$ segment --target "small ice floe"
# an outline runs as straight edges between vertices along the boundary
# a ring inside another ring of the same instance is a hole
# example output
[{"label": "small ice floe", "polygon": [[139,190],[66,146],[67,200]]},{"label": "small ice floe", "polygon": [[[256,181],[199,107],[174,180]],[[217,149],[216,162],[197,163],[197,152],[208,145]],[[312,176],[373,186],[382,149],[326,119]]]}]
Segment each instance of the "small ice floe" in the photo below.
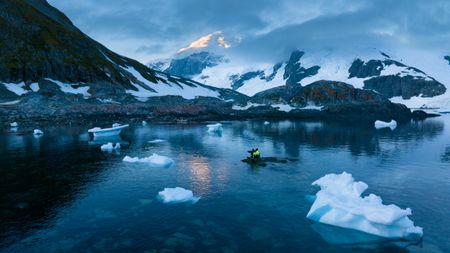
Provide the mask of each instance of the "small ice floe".
[{"label": "small ice floe", "polygon": [[44,134],[42,130],[38,129],[34,129],[33,134],[36,136],[42,136]]},{"label": "small ice floe", "polygon": [[374,125],[376,129],[389,128],[392,130],[394,130],[397,126],[397,122],[394,120],[389,121],[391,122],[385,122],[380,120],[376,120],[374,124]]},{"label": "small ice floe", "polygon": [[215,124],[208,124],[207,126],[209,134],[210,133],[221,133],[223,130],[222,124],[221,123],[217,123]]},{"label": "small ice floe", "polygon": [[152,144],[165,142],[165,140],[161,139],[155,139],[147,142],[150,143]]},{"label": "small ice floe", "polygon": [[93,134],[95,138],[96,137],[107,137],[119,135],[121,133],[122,129],[129,127],[129,125],[128,124],[124,125],[121,125],[117,123],[112,124],[112,128],[103,128],[95,127],[91,129],[88,130],[88,132]]},{"label": "small ice floe", "polygon": [[142,126],[146,126],[148,124],[145,120],[143,121],[142,122]]},{"label": "small ice floe", "polygon": [[16,122],[12,122],[11,124],[10,122],[10,127],[13,128],[17,128],[18,127],[18,123]]},{"label": "small ice floe", "polygon": [[173,160],[165,156],[160,155],[153,153],[152,156],[144,158],[132,157],[128,156],[124,157],[123,161],[125,162],[136,163],[145,163],[153,167],[162,167],[167,168],[171,166],[174,162]]},{"label": "small ice floe", "polygon": [[164,190],[159,192],[157,197],[164,203],[176,203],[187,202],[196,203],[200,198],[194,196],[192,191],[191,190],[187,190],[183,188],[179,187],[174,187],[176,188],[164,188]]},{"label": "small ice floe", "polygon": [[263,121],[265,122],[262,124],[267,125],[269,125],[271,123],[267,121]]},{"label": "small ice floe", "polygon": [[384,205],[381,198],[373,194],[363,197],[360,196],[369,186],[363,182],[355,182],[351,174],[344,172],[341,174],[328,174],[312,183],[322,188],[317,193],[314,201],[307,215],[308,219],[318,222],[344,228],[357,230],[384,238],[395,239],[420,240],[423,235],[423,231],[421,227],[415,226],[413,222],[407,217],[411,214],[411,208],[404,209],[392,204],[388,205]]},{"label": "small ice floe", "polygon": [[109,142],[106,144],[101,145],[101,151],[107,152],[111,153],[114,150],[119,151],[121,147],[120,143],[116,143],[114,146],[113,143]]}]

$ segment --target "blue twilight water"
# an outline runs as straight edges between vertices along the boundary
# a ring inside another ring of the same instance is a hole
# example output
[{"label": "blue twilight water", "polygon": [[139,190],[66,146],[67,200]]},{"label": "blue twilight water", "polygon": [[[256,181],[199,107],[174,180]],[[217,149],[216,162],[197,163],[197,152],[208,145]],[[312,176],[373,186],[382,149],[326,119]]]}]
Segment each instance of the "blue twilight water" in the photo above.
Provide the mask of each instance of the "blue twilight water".
[{"label": "blue twilight water", "polygon": [[[281,121],[266,125],[259,121],[225,123],[222,135],[207,134],[205,125],[163,125],[133,126],[123,132],[121,153],[102,154],[99,142],[92,141],[86,131],[89,127],[43,127],[45,134],[39,138],[32,137],[31,129],[19,129],[16,133],[5,128],[0,136],[0,251],[11,252],[273,252],[450,252],[450,116],[399,125],[395,130],[375,130],[371,124],[355,122],[299,122]],[[313,224],[305,218],[311,204],[306,196],[315,194],[318,190],[310,183],[328,173],[339,173],[345,170],[370,186],[368,192],[380,195],[386,203],[394,203],[403,208],[410,207],[413,211],[411,218],[415,224],[424,228],[424,237],[421,243],[410,245],[404,242],[383,242],[367,244],[353,244],[352,231]],[[164,188],[178,186],[189,189],[202,198],[195,204],[162,204],[155,196]],[[287,157],[299,159],[285,164],[271,164],[263,168],[252,168],[241,161],[251,147],[259,147],[263,156]],[[173,158],[176,163],[170,168],[150,168],[146,165],[121,162],[125,155],[146,157],[156,153]],[[150,144],[152,139],[163,139],[167,142]]]}]

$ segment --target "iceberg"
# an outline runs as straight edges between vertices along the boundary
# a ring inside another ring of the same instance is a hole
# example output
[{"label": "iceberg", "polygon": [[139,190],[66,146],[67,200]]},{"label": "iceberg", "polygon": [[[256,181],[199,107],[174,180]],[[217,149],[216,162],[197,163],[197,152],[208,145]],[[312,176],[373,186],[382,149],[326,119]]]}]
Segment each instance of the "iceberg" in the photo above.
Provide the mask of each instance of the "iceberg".
[{"label": "iceberg", "polygon": [[95,138],[96,137],[107,137],[119,135],[121,133],[122,129],[129,127],[129,125],[128,124],[124,125],[119,125],[121,124],[114,123],[112,126],[112,128],[103,128],[95,127],[88,130],[88,132],[93,134]]},{"label": "iceberg", "polygon": [[267,121],[263,121],[265,122],[262,124],[267,125],[269,125],[271,123]]},{"label": "iceberg", "polygon": [[34,129],[33,134],[36,136],[40,136],[44,134],[42,130],[38,129]]},{"label": "iceberg", "polygon": [[374,124],[374,125],[376,129],[387,128],[391,128],[389,129],[394,130],[397,126],[397,122],[394,120],[389,121],[391,122],[385,122],[380,120],[376,120]]},{"label": "iceberg", "polygon": [[312,185],[318,185],[321,189],[317,192],[316,198],[307,215],[307,218],[317,222],[344,228],[357,230],[384,238],[395,239],[420,240],[423,235],[423,229],[417,226],[407,217],[411,214],[411,208],[404,209],[392,204],[388,205],[384,205],[381,198],[373,194],[363,197],[360,196],[369,186],[363,182],[355,182],[351,174],[344,172],[341,174],[328,174],[312,183]]},{"label": "iceberg", "polygon": [[142,122],[142,126],[146,126],[148,124],[145,120],[143,121]]},{"label": "iceberg", "polygon": [[165,142],[165,140],[159,139],[155,139],[147,142],[150,143],[152,144]]},{"label": "iceberg", "polygon": [[18,123],[16,122],[12,122],[11,124],[10,122],[10,127],[13,128],[17,128],[18,127]]},{"label": "iceberg", "polygon": [[159,192],[158,194],[158,198],[164,203],[174,203],[189,202],[196,203],[200,198],[194,196],[192,191],[191,190],[187,190],[183,188],[179,187],[174,187],[176,188],[164,188],[164,190]]},{"label": "iceberg", "polygon": [[153,153],[152,156],[144,158],[125,156],[123,160],[124,162],[137,163],[145,163],[153,167],[162,167],[166,168],[171,166],[174,162],[173,160],[165,156],[160,155]]},{"label": "iceberg", "polygon": [[108,152],[110,153],[111,152],[114,150],[120,150],[121,146],[120,143],[116,143],[114,146],[113,143],[109,142],[106,144],[101,145],[101,151]]},{"label": "iceberg", "polygon": [[210,133],[221,133],[223,129],[221,123],[218,123],[214,124],[208,124],[207,126],[209,134]]}]

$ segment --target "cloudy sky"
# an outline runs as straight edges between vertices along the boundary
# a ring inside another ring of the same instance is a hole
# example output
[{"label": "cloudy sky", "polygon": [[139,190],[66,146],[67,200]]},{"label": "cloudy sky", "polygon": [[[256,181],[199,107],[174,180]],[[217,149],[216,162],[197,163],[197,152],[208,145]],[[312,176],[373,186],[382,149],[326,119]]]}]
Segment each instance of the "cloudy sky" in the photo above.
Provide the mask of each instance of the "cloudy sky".
[{"label": "cloudy sky", "polygon": [[250,57],[277,57],[294,48],[335,47],[351,47],[355,45],[382,48],[415,48],[446,51],[450,50],[450,0],[318,0],[314,1],[290,0],[228,0],[224,1],[202,0],[49,0],[49,3],[61,10],[84,32],[116,52],[136,59],[144,63],[159,58],[170,57],[182,48],[188,47],[190,43],[203,36],[220,32],[230,49]]}]

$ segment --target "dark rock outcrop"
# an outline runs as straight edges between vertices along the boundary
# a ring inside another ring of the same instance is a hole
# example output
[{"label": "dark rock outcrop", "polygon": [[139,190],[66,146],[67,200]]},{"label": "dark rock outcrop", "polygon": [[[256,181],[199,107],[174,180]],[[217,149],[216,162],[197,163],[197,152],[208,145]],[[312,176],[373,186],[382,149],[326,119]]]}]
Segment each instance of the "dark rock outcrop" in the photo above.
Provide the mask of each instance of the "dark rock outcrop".
[{"label": "dark rock outcrop", "polygon": [[254,78],[258,78],[261,80],[265,80],[264,71],[252,71],[241,75],[236,74],[229,77],[232,82],[231,86],[233,90],[237,90],[239,88],[244,85],[244,82]]},{"label": "dark rock outcrop", "polygon": [[[368,89],[376,91],[384,95],[389,98],[397,96],[400,96],[405,99],[408,99],[414,96],[432,97],[443,94],[446,90],[445,86],[434,79],[428,76],[422,71],[416,68],[408,66],[396,61],[390,59],[380,60],[370,60],[366,62],[356,58],[349,69],[349,78],[368,78],[364,82],[364,89]],[[392,67],[404,69],[405,70],[395,74],[381,75],[382,71],[387,67]],[[417,73],[417,75],[412,75],[408,72]]]},{"label": "dark rock outcrop", "polygon": [[303,51],[296,50],[291,53],[291,54],[290,58],[287,63],[285,67],[285,72],[283,76],[283,77],[286,81],[286,85],[299,85],[301,81],[302,80],[307,77],[312,76],[317,74],[319,69],[320,69],[320,66],[315,66],[308,68],[304,68],[301,64],[300,60],[304,53]]},{"label": "dark rock outcrop", "polygon": [[421,120],[432,117],[438,117],[441,115],[433,113],[428,113],[422,110],[414,110],[411,115],[412,117],[412,119],[419,120]]},{"label": "dark rock outcrop", "polygon": [[448,61],[448,62],[450,66],[450,56],[444,56],[444,59]]},{"label": "dark rock outcrop", "polygon": [[313,105],[322,107],[322,114],[338,116],[360,115],[362,117],[367,117],[383,119],[408,119],[411,115],[410,110],[405,105],[392,103],[389,99],[378,93],[368,90],[358,89],[346,83],[330,81],[318,81],[303,87],[298,87],[286,86],[278,87],[256,94],[253,98],[253,102],[258,103],[276,104],[283,103],[298,107],[304,107],[309,105]]},{"label": "dark rock outcrop", "polygon": [[166,70],[162,70],[165,72],[172,75],[182,76],[188,78],[192,77],[192,76],[200,74],[205,68],[215,66],[224,61],[223,57],[206,52],[197,52],[199,53],[194,53],[184,58],[176,59],[171,60],[170,65]]}]

